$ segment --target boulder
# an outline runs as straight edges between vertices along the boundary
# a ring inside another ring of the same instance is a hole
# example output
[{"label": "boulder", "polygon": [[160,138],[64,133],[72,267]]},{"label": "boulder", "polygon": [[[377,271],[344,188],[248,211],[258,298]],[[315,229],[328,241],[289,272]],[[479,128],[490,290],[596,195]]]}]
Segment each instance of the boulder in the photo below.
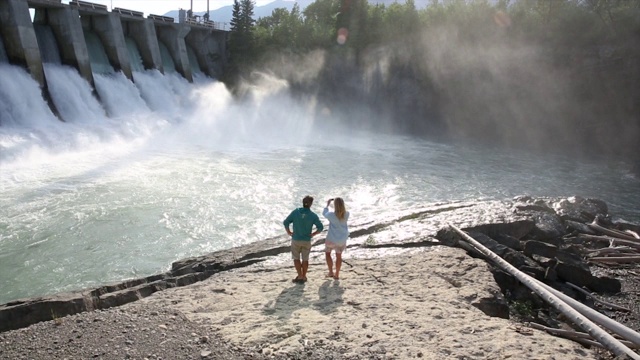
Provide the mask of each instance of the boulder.
[{"label": "boulder", "polygon": [[548,258],[553,258],[557,255],[558,250],[557,246],[538,241],[531,240],[525,242],[524,249],[523,251],[525,255],[530,256],[537,255],[542,256]]},{"label": "boulder", "polygon": [[522,251],[523,249],[522,241],[512,236],[505,234],[498,234],[492,237],[492,238],[496,240],[497,242],[510,248],[517,251]]},{"label": "boulder", "polygon": [[557,262],[554,268],[557,274],[559,279],[566,281],[578,286],[588,286],[594,281],[594,277],[591,273],[589,268],[582,262],[578,263],[574,262],[557,261]]},{"label": "boulder", "polygon": [[564,224],[560,217],[554,214],[544,213],[537,213],[533,215],[534,223],[534,227],[530,234],[531,238],[556,245],[560,245],[560,238],[566,234],[566,229]]},{"label": "boulder", "polygon": [[477,232],[485,234],[490,237],[499,236],[497,235],[508,236],[520,240],[526,235],[530,233],[534,227],[534,222],[530,219],[522,219],[520,220],[516,220],[500,223],[484,224],[477,226],[462,229],[467,232]]},{"label": "boulder", "polygon": [[553,207],[555,211],[562,219],[585,223],[590,223],[598,214],[607,215],[608,213],[608,206],[604,201],[597,199],[574,196],[553,202],[551,206]]},{"label": "boulder", "polygon": [[593,277],[591,282],[587,287],[594,291],[600,293],[606,293],[615,294],[621,292],[621,283],[618,279],[607,277]]}]

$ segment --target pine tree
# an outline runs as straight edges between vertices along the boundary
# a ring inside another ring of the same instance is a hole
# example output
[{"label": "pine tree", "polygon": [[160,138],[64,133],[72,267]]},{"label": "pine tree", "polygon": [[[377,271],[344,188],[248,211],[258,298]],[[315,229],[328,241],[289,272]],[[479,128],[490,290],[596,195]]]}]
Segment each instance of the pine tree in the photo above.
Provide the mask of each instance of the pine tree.
[{"label": "pine tree", "polygon": [[234,0],[232,11],[231,30],[229,44],[230,62],[232,68],[238,70],[241,66],[249,63],[253,60],[254,52],[253,28],[255,23],[253,18],[254,12],[254,0]]}]

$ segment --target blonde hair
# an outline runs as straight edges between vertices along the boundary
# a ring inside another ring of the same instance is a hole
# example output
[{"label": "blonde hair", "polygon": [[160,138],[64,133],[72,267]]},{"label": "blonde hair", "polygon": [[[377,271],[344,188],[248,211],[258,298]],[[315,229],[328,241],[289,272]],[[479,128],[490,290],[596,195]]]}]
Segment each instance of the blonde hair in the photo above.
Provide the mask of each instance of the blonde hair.
[{"label": "blonde hair", "polygon": [[338,197],[334,199],[334,205],[335,213],[336,217],[340,220],[344,220],[346,212],[346,210],[344,202],[342,198]]}]

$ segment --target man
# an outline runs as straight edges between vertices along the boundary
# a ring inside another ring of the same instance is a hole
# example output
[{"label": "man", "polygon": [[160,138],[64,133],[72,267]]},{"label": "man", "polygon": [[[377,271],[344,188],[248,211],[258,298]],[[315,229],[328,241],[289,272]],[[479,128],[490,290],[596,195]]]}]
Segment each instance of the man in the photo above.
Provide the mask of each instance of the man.
[{"label": "man", "polygon": [[[311,238],[323,231],[323,225],[317,214],[309,210],[315,199],[307,194],[302,201],[304,207],[293,210],[283,222],[285,228],[288,235],[291,236],[291,250],[295,268],[297,272],[297,276],[292,282],[301,283],[307,281],[306,275],[308,268],[309,257],[311,248]],[[317,231],[312,232],[314,224]],[[289,227],[293,223],[293,232]]]}]

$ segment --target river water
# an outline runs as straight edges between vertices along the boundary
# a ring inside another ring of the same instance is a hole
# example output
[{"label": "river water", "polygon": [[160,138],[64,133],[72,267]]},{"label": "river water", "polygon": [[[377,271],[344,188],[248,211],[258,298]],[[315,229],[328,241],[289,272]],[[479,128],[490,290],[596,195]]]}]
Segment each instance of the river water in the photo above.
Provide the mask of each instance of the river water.
[{"label": "river water", "polygon": [[[320,212],[327,198],[343,196],[354,223],[373,223],[389,211],[402,211],[431,204],[456,201],[507,199],[519,195],[596,197],[608,202],[611,213],[632,221],[640,221],[640,180],[622,165],[580,161],[560,156],[542,156],[494,149],[448,144],[350,128],[325,109],[317,110],[312,101],[295,100],[287,94],[287,84],[274,78],[254,87],[243,101],[234,100],[222,84],[201,78],[192,85],[178,78],[157,73],[135,73],[136,85],[121,76],[95,76],[101,102],[90,95],[90,89],[67,67],[48,67],[49,86],[58,86],[56,102],[67,122],[58,121],[38,97],[38,89],[20,69],[0,65],[0,105],[5,110],[0,131],[0,304],[17,299],[79,289],[167,271],[173,261],[285,234],[281,222],[307,193],[317,197],[312,210]],[[73,81],[80,81],[75,86],[64,86]]]}]

